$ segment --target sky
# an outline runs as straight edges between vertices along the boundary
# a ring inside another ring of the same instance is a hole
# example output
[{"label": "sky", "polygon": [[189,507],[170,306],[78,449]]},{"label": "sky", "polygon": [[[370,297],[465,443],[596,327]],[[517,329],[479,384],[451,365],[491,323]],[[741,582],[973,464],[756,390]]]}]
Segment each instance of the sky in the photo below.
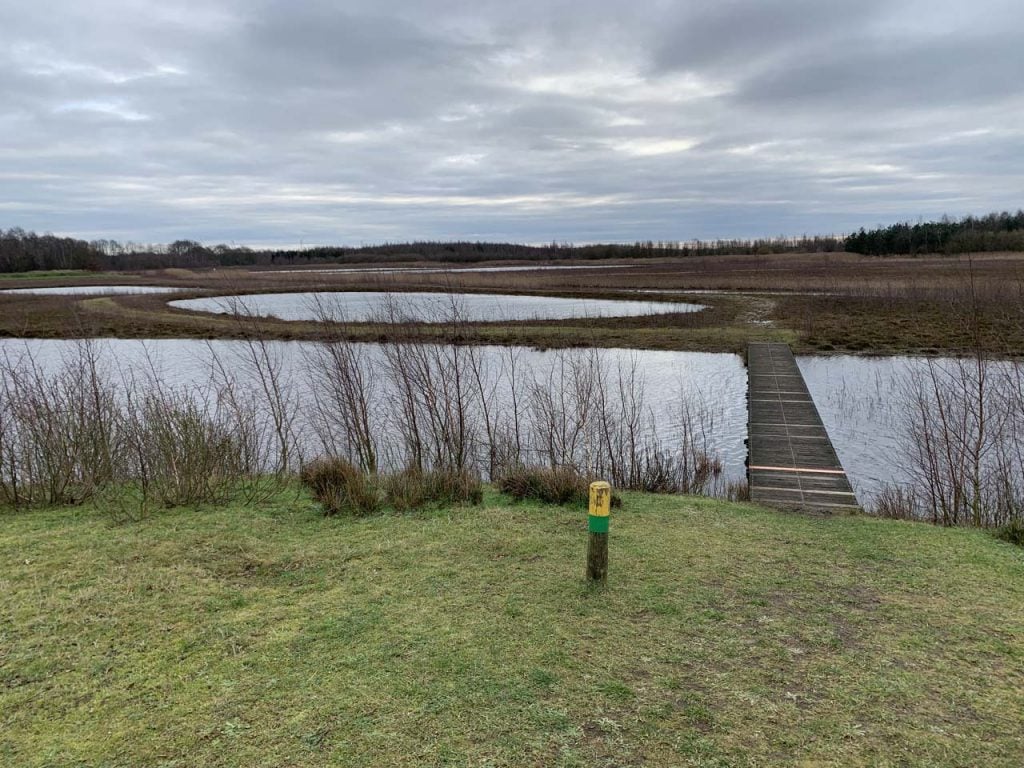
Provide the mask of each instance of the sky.
[{"label": "sky", "polygon": [[186,238],[243,245],[354,244],[420,239],[597,242],[841,233],[894,221],[1024,208],[1024,11],[1019,0],[655,0],[566,2],[533,0],[281,0],[0,0],[0,227],[150,243]]}]

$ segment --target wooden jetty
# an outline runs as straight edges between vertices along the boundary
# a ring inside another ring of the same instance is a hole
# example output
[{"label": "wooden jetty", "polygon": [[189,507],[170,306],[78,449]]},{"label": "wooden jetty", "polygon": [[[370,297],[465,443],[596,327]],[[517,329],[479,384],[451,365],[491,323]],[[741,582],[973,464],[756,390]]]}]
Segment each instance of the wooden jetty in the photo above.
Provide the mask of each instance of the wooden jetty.
[{"label": "wooden jetty", "polygon": [[860,509],[858,502],[788,345],[779,343],[749,343],[747,351],[748,377],[748,477],[751,501],[778,507],[841,513]]}]

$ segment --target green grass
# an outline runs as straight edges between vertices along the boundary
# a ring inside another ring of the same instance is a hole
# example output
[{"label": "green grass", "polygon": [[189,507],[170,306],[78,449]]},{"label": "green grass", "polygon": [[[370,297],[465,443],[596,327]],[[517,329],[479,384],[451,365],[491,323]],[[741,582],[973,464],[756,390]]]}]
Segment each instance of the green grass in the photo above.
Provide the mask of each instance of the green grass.
[{"label": "green grass", "polygon": [[591,591],[582,583],[586,523],[583,511],[513,504],[489,491],[482,508],[364,519],[323,518],[306,497],[287,496],[262,507],[171,511],[132,525],[113,526],[102,512],[88,508],[3,514],[0,523],[0,764],[15,766],[451,765],[455,766],[1020,765],[1024,762],[1024,551],[983,533],[864,518],[811,518],[710,501],[625,494],[626,508],[613,513],[609,587]]}]

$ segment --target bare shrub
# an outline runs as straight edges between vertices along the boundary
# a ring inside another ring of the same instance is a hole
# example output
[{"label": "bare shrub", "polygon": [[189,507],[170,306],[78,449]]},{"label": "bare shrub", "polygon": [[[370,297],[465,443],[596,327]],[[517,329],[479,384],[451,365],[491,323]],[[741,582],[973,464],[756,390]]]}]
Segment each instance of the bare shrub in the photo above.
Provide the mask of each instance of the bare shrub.
[{"label": "bare shrub", "polygon": [[115,377],[101,368],[95,349],[56,371],[19,358],[0,367],[0,503],[67,503],[93,497],[102,489],[125,488],[125,494],[104,497],[140,507],[222,502],[237,494],[252,502],[280,490],[309,453],[340,457],[369,475],[407,467],[428,479],[441,471],[496,480],[526,465],[610,480],[616,488],[673,493],[724,494],[721,463],[710,447],[714,418],[700,403],[681,396],[674,412],[650,406],[638,358],[593,349],[555,351],[534,368],[522,361],[523,350],[496,350],[435,341],[442,325],[447,338],[463,338],[464,314],[456,299],[441,296],[432,323],[412,324],[395,301],[386,302],[376,321],[402,325],[401,342],[373,346],[347,341],[348,329],[335,304],[320,306],[327,340],[307,347],[301,376],[295,373],[286,346],[265,340],[260,323],[238,302],[233,315],[244,341],[209,346],[210,379],[182,388],[170,387],[153,361]]},{"label": "bare shrub", "polygon": [[128,476],[139,488],[142,504],[155,503],[163,507],[192,506],[207,503],[224,503],[236,492],[242,479],[248,476],[250,452],[245,439],[245,429],[223,409],[194,393],[157,388],[143,393],[132,412],[127,441],[131,447],[131,466]]},{"label": "bare shrub", "polygon": [[919,500],[914,490],[905,486],[897,484],[886,484],[875,497],[872,509],[872,513],[877,516],[891,519],[918,520],[922,515]]},{"label": "bare shrub", "polygon": [[270,342],[265,331],[265,320],[249,309],[240,297],[229,297],[227,307],[243,339],[230,362],[230,367],[211,349],[215,381],[219,381],[221,389],[233,393],[247,388],[260,401],[261,407],[254,414],[260,421],[259,428],[273,438],[275,449],[277,472],[283,474],[292,471],[302,463],[301,446],[297,440],[295,424],[299,402],[280,343]]},{"label": "bare shrub", "polygon": [[902,428],[902,439],[915,498],[914,514],[938,525],[998,526],[1019,518],[1024,507],[1024,488],[1021,483],[1021,428],[1024,424],[1012,384],[1017,366],[1010,363],[994,363],[980,353],[971,358],[940,362],[931,361],[903,381],[902,398],[906,415]]},{"label": "bare shrub", "polygon": [[123,415],[108,374],[100,364],[96,344],[83,341],[75,347],[74,353],[63,361],[56,373],[48,374],[40,363],[27,352],[16,359],[5,358],[0,367],[0,501],[15,506],[38,504],[77,504],[92,498],[101,487],[117,478],[122,470],[123,457],[120,452]]},{"label": "bare shrub", "polygon": [[311,395],[312,403],[310,425],[317,436],[321,449],[328,454],[344,456],[367,472],[376,473],[380,465],[381,438],[379,431],[383,422],[379,397],[381,369],[370,353],[369,345],[347,341],[347,319],[337,303],[323,300],[317,293],[309,299],[315,318],[328,330],[329,338],[312,346],[306,354],[306,364],[312,386]]},{"label": "bare shrub", "polygon": [[370,516],[380,509],[380,498],[378,490],[371,477],[345,459],[338,457],[326,457],[317,459],[303,466],[300,472],[300,480],[310,491],[313,497],[323,506],[325,515],[330,516],[345,514],[356,516]]},{"label": "bare shrub", "polygon": [[[415,324],[395,299],[385,299],[373,321],[401,327],[403,341],[374,348],[345,341],[350,331],[336,304],[313,300],[317,317],[336,333],[334,340],[316,345],[307,357],[313,390],[312,424],[324,452],[344,456],[369,472],[407,466],[424,473],[434,469],[468,469],[493,479],[525,463],[572,468],[583,474],[610,479],[615,487],[685,493],[723,494],[721,462],[709,446],[715,419],[699,400],[682,397],[675,414],[655,414],[646,402],[645,382],[636,356],[625,360],[599,349],[552,351],[550,363],[537,370],[521,363],[519,350],[488,351],[479,347],[435,343],[431,325]],[[429,320],[444,327],[449,339],[463,335],[464,312],[457,299],[441,295]]]},{"label": "bare shrub", "polygon": [[[430,327],[415,323],[416,318],[405,314],[395,300],[388,298],[376,316],[376,321],[402,326],[410,341],[382,345],[382,373],[387,382],[386,407],[394,416],[392,423],[401,436],[401,456],[391,459],[398,465],[424,470],[441,468],[454,469],[472,469],[478,462],[481,403],[473,376],[472,361],[476,352],[457,343],[435,344]],[[441,296],[430,320],[445,326],[450,337],[459,338],[461,329],[466,323],[464,310],[455,295]]]},{"label": "bare shrub", "polygon": [[730,481],[726,483],[724,494],[724,498],[729,501],[738,502],[750,502],[750,490],[749,483],[745,480],[740,481]]},{"label": "bare shrub", "polygon": [[543,378],[533,375],[527,395],[536,451],[543,460],[552,467],[593,467],[597,462],[598,449],[597,414],[600,403],[601,370],[598,353],[592,350],[579,353],[563,350],[554,351],[554,363]]},{"label": "bare shrub", "polygon": [[667,494],[710,495],[717,487],[723,472],[723,466],[718,458],[685,445],[673,451],[662,448],[658,443],[650,441],[638,454],[636,471],[626,488],[654,493]]},{"label": "bare shrub", "polygon": [[403,343],[384,345],[385,373],[393,385],[390,389],[392,405],[401,416],[399,427],[404,439],[405,463],[418,469],[445,468],[463,469],[472,466],[478,425],[474,406],[472,386],[466,364],[466,351],[458,345],[443,345]]},{"label": "bare shrub", "polygon": [[711,437],[714,431],[715,418],[711,409],[699,394],[686,393],[680,388],[676,405],[676,417],[674,423],[674,437],[667,442],[675,447],[675,473],[678,480],[678,492],[693,495],[723,495],[721,484],[724,469],[720,457],[713,451]]},{"label": "bare shrub", "polygon": [[613,380],[607,375],[605,363],[598,358],[596,368],[600,373],[600,380],[596,392],[596,415],[599,450],[593,470],[608,477],[614,486],[637,489],[648,487],[660,487],[665,480],[659,447],[653,440],[645,440],[646,387],[640,372],[637,358],[632,356],[628,365],[617,364]]},{"label": "bare shrub", "polygon": [[365,345],[340,341],[316,344],[306,356],[313,384],[312,407],[312,426],[317,434],[322,449],[334,455],[344,455],[366,472],[375,473],[379,467],[380,439],[378,431],[381,418],[378,412],[378,369],[367,353]]}]

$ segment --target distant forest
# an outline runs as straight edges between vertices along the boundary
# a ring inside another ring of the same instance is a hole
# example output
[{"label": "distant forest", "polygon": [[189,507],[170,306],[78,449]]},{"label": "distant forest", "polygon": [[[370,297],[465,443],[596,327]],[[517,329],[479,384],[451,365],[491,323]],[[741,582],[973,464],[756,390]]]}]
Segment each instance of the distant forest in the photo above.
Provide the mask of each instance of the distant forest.
[{"label": "distant forest", "polygon": [[945,217],[939,221],[896,224],[867,231],[863,229],[845,238],[845,250],[866,255],[912,255],[930,253],[945,253],[949,254],[991,251],[1024,251],[1024,209],[1016,212],[993,213],[980,217],[969,216],[955,221]]},{"label": "distant forest", "polygon": [[466,263],[497,260],[547,261],[572,259],[589,260],[633,258],[768,254],[847,251],[869,255],[883,255],[993,251],[1024,251],[1024,211],[951,220],[947,218],[934,222],[902,223],[867,231],[863,229],[844,238],[831,236],[700,241],[647,241],[624,244],[575,245],[563,242],[540,246],[504,243],[464,242],[420,242],[359,246],[325,246],[296,249],[254,249],[221,244],[208,246],[192,240],[179,240],[164,246],[106,240],[87,241],[47,234],[40,235],[17,228],[0,231],[0,273],[63,270],[139,270],[175,267],[192,268],[243,266],[284,266],[327,263],[348,264],[372,262],[382,264],[416,261]]},{"label": "distant forest", "polygon": [[671,256],[692,256],[841,251],[843,240],[832,237],[770,238],[764,239],[678,242],[652,241],[623,244],[575,245],[562,242],[539,246],[504,243],[467,242],[414,242],[352,247],[344,246],[326,246],[297,249],[256,249],[224,245],[206,246],[193,240],[180,240],[167,245],[146,245],[108,240],[86,241],[49,235],[39,235],[16,228],[0,232],[0,273],[39,270],[139,270],[175,267],[198,268],[240,266],[285,266],[311,264],[397,263],[414,261],[468,263],[496,260],[538,261],[575,259],[590,260]]}]

